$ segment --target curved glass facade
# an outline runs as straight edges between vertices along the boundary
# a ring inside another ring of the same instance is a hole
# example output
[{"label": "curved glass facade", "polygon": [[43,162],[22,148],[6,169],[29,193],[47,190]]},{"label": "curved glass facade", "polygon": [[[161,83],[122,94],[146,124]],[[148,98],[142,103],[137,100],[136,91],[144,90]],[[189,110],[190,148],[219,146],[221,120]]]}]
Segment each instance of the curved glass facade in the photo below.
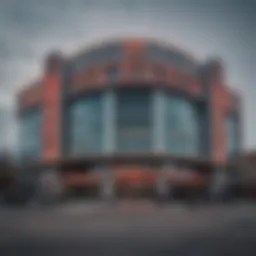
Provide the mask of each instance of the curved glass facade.
[{"label": "curved glass facade", "polygon": [[150,92],[147,91],[129,90],[117,93],[117,109],[116,107],[117,115],[117,150],[123,152],[133,152],[150,151],[152,148],[152,108],[152,100]]},{"label": "curved glass facade", "polygon": [[77,100],[72,103],[69,108],[69,151],[71,155],[78,155],[84,153],[97,153],[102,150],[103,138],[103,112],[102,95],[102,94],[84,97]]},{"label": "curved glass facade", "polygon": [[[128,89],[120,91],[111,90],[111,98],[109,92],[96,95],[89,95],[72,102],[69,108],[69,153],[73,155],[77,155],[85,153],[114,153],[118,152],[123,153],[153,152],[158,150],[176,155],[182,155],[195,156],[200,154],[200,145],[199,141],[200,125],[199,117],[196,106],[186,98],[170,94],[162,93],[158,101],[153,98],[157,96],[156,91],[133,89]],[[162,101],[164,107],[159,108],[157,113],[154,112],[155,105],[159,106]],[[164,118],[159,119],[159,115]],[[159,129],[160,125],[163,128]],[[107,151],[110,147],[112,149]]]},{"label": "curved glass facade", "polygon": [[[127,89],[118,90],[112,89],[96,94],[89,94],[78,98],[69,103],[66,124],[67,133],[65,145],[69,155],[117,153],[161,152],[175,155],[194,156],[203,155],[208,147],[204,142],[208,140],[208,130],[205,119],[207,112],[202,110],[195,102],[183,96],[177,94],[167,93],[165,90]],[[22,159],[37,160],[41,153],[42,143],[41,128],[42,130],[42,111],[39,109],[35,109],[21,115],[20,122],[19,142]],[[238,129],[239,121],[236,115],[231,114],[225,117],[226,141],[227,154],[231,157],[239,150],[239,133]]]},{"label": "curved glass facade", "polygon": [[21,117],[20,123],[19,142],[21,154],[22,159],[33,160],[37,160],[39,157],[41,153],[42,143],[41,129],[42,125],[42,111],[38,109],[36,109],[23,114]]},{"label": "curved glass facade", "polygon": [[199,140],[199,121],[198,114],[194,105],[188,100],[182,97],[177,96],[173,95],[168,95],[166,99],[166,127],[165,125],[166,131],[166,147],[167,151],[174,154],[185,155],[197,155],[200,153]]}]

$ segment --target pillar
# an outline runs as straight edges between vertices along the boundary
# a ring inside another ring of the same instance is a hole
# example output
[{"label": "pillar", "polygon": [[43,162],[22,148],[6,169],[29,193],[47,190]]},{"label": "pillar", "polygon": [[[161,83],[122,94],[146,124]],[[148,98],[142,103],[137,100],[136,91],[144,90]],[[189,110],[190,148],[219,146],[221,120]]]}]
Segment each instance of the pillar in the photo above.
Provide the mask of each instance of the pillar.
[{"label": "pillar", "polygon": [[103,136],[104,140],[103,145],[103,149],[104,153],[113,153],[115,152],[116,144],[116,97],[114,92],[111,88],[105,93],[104,97],[103,110],[103,123],[104,127],[103,131],[104,135]]},{"label": "pillar", "polygon": [[155,91],[153,95],[153,146],[154,152],[158,153],[159,152],[163,152],[165,148],[165,95],[163,91],[159,89],[160,90]]},{"label": "pillar", "polygon": [[42,85],[43,89],[42,94],[43,99],[42,136],[43,141],[42,146],[42,160],[45,162],[53,162],[57,160],[61,157],[61,137],[62,109],[62,87],[63,65],[64,61],[60,53],[51,53],[47,58],[45,62],[45,69],[42,81]]}]

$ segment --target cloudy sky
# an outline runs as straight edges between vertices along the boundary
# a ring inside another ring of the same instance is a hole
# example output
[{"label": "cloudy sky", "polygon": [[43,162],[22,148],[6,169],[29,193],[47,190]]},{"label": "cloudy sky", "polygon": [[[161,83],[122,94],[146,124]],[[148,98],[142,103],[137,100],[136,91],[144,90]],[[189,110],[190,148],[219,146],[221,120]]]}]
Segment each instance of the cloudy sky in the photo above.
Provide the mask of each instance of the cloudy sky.
[{"label": "cloudy sky", "polygon": [[221,56],[227,64],[227,82],[232,87],[240,91],[244,100],[244,140],[245,148],[249,149],[256,148],[256,102],[256,74],[256,5],[253,0],[135,0],[0,0],[0,149],[6,147],[10,149],[16,149],[17,122],[15,118],[15,95],[17,91],[40,74],[43,57],[51,50],[60,49],[65,53],[71,53],[82,47],[99,39],[127,36],[146,36],[158,38],[179,46],[196,56],[200,60],[204,61],[207,57],[216,56]]}]

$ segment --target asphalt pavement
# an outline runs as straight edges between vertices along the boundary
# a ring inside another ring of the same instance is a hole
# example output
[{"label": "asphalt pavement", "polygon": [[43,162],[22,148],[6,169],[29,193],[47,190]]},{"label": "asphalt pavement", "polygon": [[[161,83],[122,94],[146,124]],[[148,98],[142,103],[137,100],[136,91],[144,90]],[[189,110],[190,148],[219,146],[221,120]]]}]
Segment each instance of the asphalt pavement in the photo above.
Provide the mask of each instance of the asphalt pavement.
[{"label": "asphalt pavement", "polygon": [[201,205],[189,206],[185,204],[178,204],[158,206],[150,202],[123,202],[112,205],[96,202],[73,202],[53,207],[1,208],[0,211],[0,255],[25,255],[48,255],[139,255],[204,255],[208,256],[215,255],[256,255],[256,204],[239,202],[227,205]]}]

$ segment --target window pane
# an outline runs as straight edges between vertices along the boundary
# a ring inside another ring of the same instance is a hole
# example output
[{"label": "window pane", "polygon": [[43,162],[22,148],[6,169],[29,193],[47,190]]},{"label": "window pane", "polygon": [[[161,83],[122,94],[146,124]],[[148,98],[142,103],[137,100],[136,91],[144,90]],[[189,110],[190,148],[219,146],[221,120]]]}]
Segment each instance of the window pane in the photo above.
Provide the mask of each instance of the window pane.
[{"label": "window pane", "polygon": [[102,151],[103,131],[103,127],[102,120],[103,122],[102,109],[102,98],[100,94],[96,96],[92,96],[80,99],[74,102],[70,107],[70,154],[90,153],[94,153]]},{"label": "window pane", "polygon": [[199,152],[199,123],[198,117],[195,106],[184,98],[170,95],[167,97],[166,112],[166,129],[167,143],[166,147],[168,151],[175,154],[188,155],[197,155]]},{"label": "window pane", "polygon": [[39,158],[41,151],[41,127],[42,115],[41,110],[34,110],[32,111],[27,113],[22,116],[21,118],[20,135],[19,133],[20,140],[20,144],[21,156],[23,159],[32,160],[36,160]]},{"label": "window pane", "polygon": [[152,130],[151,119],[150,112],[151,114],[151,98],[149,92],[139,91],[134,91],[130,90],[124,92],[118,93],[117,100],[117,142],[118,150],[130,152],[147,151],[151,149],[151,134]]}]

